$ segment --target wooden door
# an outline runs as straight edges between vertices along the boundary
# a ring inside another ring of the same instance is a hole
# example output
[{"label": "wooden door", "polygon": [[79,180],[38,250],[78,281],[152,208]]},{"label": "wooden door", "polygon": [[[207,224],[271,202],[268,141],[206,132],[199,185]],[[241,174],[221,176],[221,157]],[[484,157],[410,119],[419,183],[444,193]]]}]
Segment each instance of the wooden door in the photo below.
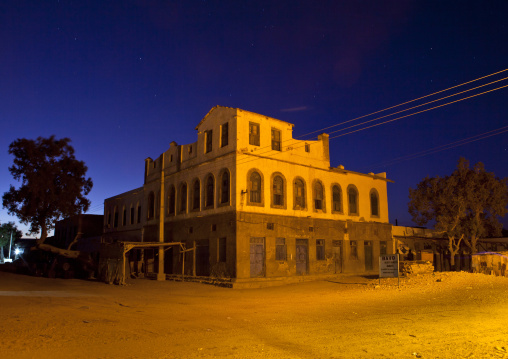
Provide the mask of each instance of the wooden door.
[{"label": "wooden door", "polygon": [[296,274],[299,275],[304,275],[308,273],[308,259],[307,261],[308,255],[308,250],[307,239],[296,239]]},{"label": "wooden door", "polygon": [[260,277],[264,276],[264,259],[265,255],[264,244],[264,237],[252,237],[250,240],[250,277]]}]

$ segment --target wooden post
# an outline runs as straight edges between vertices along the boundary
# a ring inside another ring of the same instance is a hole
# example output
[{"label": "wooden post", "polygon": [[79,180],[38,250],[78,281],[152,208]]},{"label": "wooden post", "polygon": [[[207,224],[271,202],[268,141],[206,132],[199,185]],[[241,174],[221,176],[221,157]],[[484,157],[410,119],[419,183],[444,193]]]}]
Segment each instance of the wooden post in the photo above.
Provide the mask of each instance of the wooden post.
[{"label": "wooden post", "polygon": [[185,257],[186,251],[182,251],[182,283],[184,280],[184,275],[185,261]]},{"label": "wooden post", "polygon": [[125,244],[123,247],[122,264],[121,262],[122,268],[122,277],[120,283],[120,285],[124,285],[126,284],[125,275],[126,275],[125,270],[126,261],[125,259],[126,255]]},{"label": "wooden post", "polygon": [[[165,216],[164,207],[164,183],[165,179],[164,170],[164,153],[162,153],[161,164],[161,174],[160,197],[159,222],[159,242],[162,243],[164,242],[164,220]],[[166,279],[164,271],[164,250],[163,246],[159,246],[158,251],[158,267],[157,280],[162,281]]]},{"label": "wooden post", "polygon": [[193,244],[193,275],[195,278],[196,274],[196,242],[194,239]]}]

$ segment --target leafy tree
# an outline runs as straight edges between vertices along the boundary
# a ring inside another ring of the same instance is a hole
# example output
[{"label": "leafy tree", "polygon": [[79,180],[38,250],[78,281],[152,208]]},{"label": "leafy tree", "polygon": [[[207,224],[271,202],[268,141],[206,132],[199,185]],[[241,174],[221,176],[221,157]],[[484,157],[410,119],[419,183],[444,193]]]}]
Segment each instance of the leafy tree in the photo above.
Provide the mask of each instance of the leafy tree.
[{"label": "leafy tree", "polygon": [[430,221],[435,220],[435,229],[445,235],[448,239],[448,248],[451,254],[451,266],[455,265],[454,257],[460,249],[460,245],[463,240],[474,254],[477,249],[477,242],[479,238],[491,235],[499,235],[502,227],[498,219],[506,214],[508,201],[508,179],[499,179],[492,173],[487,173],[482,163],[478,163],[471,170],[466,159],[460,158],[457,168],[450,176],[431,178],[427,177],[417,185],[416,189],[409,189],[409,210],[414,222],[420,225],[424,225]]},{"label": "leafy tree", "polygon": [[27,139],[18,139],[11,143],[8,152],[14,156],[14,164],[8,168],[14,179],[21,182],[21,186],[17,189],[11,185],[10,190],[3,195],[3,207],[8,209],[9,214],[16,215],[22,223],[31,225],[29,230],[31,234],[41,233],[37,241],[37,247],[42,247],[49,231],[59,219],[84,212],[89,208],[90,202],[85,196],[89,193],[93,185],[92,180],[85,177],[87,169],[83,161],[77,160],[74,155],[74,149],[69,144],[71,139],[65,138],[57,140],[52,136],[48,138],[39,137],[36,141]]},{"label": "leafy tree", "polygon": [[424,225],[430,221],[435,220],[435,229],[446,236],[448,240],[448,249],[451,254],[451,265],[454,266],[454,256],[457,254],[464,236],[460,227],[461,224],[466,215],[466,205],[465,201],[460,195],[457,190],[457,179],[453,177],[449,176],[442,178],[438,176],[434,178],[426,177],[423,181],[418,184],[416,189],[410,189],[410,196],[409,211],[412,216],[413,221],[419,225]]},{"label": "leafy tree", "polygon": [[477,242],[479,238],[493,236],[498,236],[502,235],[502,225],[498,219],[507,213],[508,195],[508,179],[499,179],[492,173],[485,172],[484,166],[481,162],[477,163],[473,168],[469,168],[469,162],[463,158],[460,158],[457,170],[453,173],[459,178],[461,188],[463,188],[465,198],[468,204],[467,212],[463,227],[464,227],[465,236],[464,241],[473,253],[477,253]]},{"label": "leafy tree", "polygon": [[11,232],[12,234],[12,243],[15,243],[14,242],[22,237],[22,233],[16,226],[14,222],[8,222],[1,225],[0,226],[0,259],[3,258],[3,247],[7,246],[10,244],[11,240]]}]

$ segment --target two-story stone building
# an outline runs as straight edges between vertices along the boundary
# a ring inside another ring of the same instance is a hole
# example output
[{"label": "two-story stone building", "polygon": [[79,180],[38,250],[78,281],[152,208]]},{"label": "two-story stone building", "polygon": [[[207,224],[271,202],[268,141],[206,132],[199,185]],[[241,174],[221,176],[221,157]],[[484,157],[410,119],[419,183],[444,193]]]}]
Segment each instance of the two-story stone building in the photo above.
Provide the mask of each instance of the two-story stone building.
[{"label": "two-story stone building", "polygon": [[157,252],[165,256],[164,267],[166,273],[181,273],[183,255],[185,255],[185,273],[189,275],[230,277],[238,281],[246,281],[255,278],[276,278],[303,275],[325,275],[337,273],[366,273],[378,271],[378,255],[393,253],[394,249],[388,217],[387,182],[386,174],[364,174],[346,170],[341,166],[331,169],[327,134],[320,134],[317,141],[294,140],[292,136],[293,124],[239,109],[218,106],[211,109],[197,126],[197,142],[181,145],[171,142],[168,150],[155,159],[145,159],[144,186],[105,200],[105,236],[108,241],[178,242],[185,243],[187,248],[195,247],[195,251],[183,252],[176,246]]}]

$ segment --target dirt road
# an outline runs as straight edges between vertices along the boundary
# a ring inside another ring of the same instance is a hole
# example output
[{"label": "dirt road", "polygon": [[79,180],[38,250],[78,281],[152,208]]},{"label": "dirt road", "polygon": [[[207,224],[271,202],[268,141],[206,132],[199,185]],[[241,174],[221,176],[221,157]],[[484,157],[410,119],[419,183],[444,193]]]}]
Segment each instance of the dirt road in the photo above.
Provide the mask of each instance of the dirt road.
[{"label": "dirt road", "polygon": [[131,280],[128,286],[121,287],[86,281],[39,278],[0,272],[0,358],[276,358],[508,358],[508,278],[465,273],[439,273],[403,279],[399,289],[396,279],[383,279],[379,287],[377,279],[343,276],[330,280],[259,289],[229,289],[194,283]]}]

